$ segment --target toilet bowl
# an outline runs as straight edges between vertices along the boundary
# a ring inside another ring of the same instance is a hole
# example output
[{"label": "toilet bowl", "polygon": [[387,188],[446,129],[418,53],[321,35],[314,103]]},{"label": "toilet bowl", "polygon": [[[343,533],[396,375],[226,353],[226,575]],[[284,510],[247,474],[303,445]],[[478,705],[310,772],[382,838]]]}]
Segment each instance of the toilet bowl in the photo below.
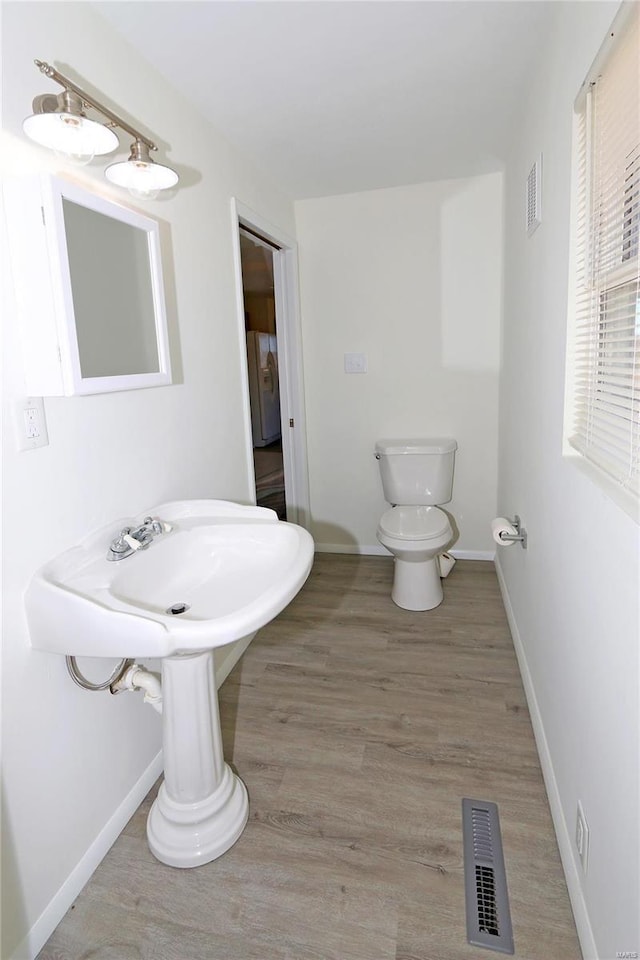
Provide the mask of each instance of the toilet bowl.
[{"label": "toilet bowl", "polygon": [[386,511],[381,518],[377,530],[377,538],[394,556],[394,578],[392,590],[392,600],[403,609],[419,611],[433,609],[442,602],[443,594],[438,557],[450,543],[453,533],[448,516],[436,506],[395,506]]},{"label": "toilet bowl", "polygon": [[380,519],[377,530],[377,539],[394,555],[394,574],[392,598],[397,605],[408,610],[423,611],[432,609],[442,603],[443,595],[438,558],[450,544],[454,536],[449,517],[438,505],[449,502],[452,496],[454,458],[457,442],[451,437],[379,440],[375,446],[385,498],[392,506]]}]

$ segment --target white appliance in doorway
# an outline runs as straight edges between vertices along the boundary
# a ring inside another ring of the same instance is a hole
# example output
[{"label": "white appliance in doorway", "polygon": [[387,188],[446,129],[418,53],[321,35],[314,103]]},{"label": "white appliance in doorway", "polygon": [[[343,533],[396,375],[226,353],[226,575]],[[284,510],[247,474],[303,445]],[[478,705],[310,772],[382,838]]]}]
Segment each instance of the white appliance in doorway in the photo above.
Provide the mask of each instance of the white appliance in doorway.
[{"label": "white appliance in doorway", "polygon": [[277,339],[275,335],[261,332],[249,331],[247,335],[247,349],[253,444],[257,447],[265,446],[281,438],[281,424],[277,351]]}]

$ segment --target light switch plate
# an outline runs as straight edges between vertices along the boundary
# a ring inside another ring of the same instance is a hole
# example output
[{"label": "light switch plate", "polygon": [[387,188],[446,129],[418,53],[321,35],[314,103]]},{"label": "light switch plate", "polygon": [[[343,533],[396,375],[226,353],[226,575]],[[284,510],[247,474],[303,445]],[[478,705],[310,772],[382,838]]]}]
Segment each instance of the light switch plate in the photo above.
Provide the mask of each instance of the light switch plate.
[{"label": "light switch plate", "polygon": [[17,448],[21,451],[29,450],[48,445],[49,442],[45,416],[43,398],[39,397],[27,397],[14,403],[14,420]]},{"label": "light switch plate", "polygon": [[344,369],[345,373],[367,373],[367,358],[365,353],[344,353]]}]

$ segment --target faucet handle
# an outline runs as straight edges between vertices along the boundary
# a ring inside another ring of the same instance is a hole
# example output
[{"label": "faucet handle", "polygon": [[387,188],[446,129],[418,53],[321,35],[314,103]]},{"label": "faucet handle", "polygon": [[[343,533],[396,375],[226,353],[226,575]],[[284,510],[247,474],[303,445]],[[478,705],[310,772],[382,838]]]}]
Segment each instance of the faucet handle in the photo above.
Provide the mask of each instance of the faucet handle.
[{"label": "faucet handle", "polygon": [[129,534],[123,534],[122,539],[130,548],[132,550],[136,551],[147,545],[147,543],[137,539]]},{"label": "faucet handle", "polygon": [[173,528],[171,524],[162,520],[158,517],[149,517],[144,518],[144,525],[150,525],[155,533],[158,534],[170,532]]}]

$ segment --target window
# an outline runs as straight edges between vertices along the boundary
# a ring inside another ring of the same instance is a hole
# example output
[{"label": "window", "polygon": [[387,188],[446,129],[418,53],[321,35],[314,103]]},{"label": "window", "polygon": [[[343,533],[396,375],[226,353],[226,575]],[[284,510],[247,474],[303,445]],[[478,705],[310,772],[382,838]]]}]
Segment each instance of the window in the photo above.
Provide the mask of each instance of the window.
[{"label": "window", "polygon": [[640,418],[640,41],[638,4],[630,4],[624,12],[624,20],[615,25],[594,70],[586,82],[577,105],[578,180],[575,229],[576,263],[573,334],[570,352],[571,371],[569,395],[571,419],[569,441],[574,450],[637,500],[639,494]]}]

